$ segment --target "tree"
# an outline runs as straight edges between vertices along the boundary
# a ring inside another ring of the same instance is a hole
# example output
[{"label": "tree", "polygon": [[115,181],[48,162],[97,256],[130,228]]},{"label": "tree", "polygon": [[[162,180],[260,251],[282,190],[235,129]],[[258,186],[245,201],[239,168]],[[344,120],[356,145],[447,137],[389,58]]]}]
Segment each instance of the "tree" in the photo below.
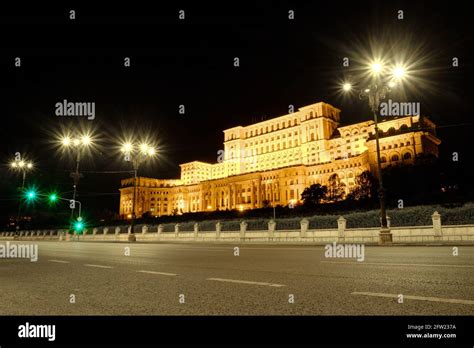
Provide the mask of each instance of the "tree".
[{"label": "tree", "polygon": [[318,204],[327,197],[326,196],[328,190],[326,186],[322,186],[319,184],[314,184],[309,187],[305,188],[302,194],[301,195],[302,200],[304,201],[304,205],[314,205]]},{"label": "tree", "polygon": [[148,219],[154,216],[152,214],[150,211],[147,211],[142,214],[142,219]]},{"label": "tree", "polygon": [[328,182],[327,191],[327,195],[326,197],[328,201],[334,202],[338,201],[342,199],[345,193],[345,185],[342,181],[341,183],[339,176],[335,173],[330,176]]},{"label": "tree", "polygon": [[348,195],[346,199],[353,200],[368,200],[377,197],[377,193],[378,181],[369,171],[365,171],[357,176],[355,180],[355,186]]}]

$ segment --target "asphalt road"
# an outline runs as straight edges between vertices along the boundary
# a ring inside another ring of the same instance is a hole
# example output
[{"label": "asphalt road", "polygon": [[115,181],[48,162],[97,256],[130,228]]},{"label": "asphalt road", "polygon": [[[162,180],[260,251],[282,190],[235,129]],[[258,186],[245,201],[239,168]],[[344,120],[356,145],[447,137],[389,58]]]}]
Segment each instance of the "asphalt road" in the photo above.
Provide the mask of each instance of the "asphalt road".
[{"label": "asphalt road", "polygon": [[[233,245],[57,242],[39,242],[39,258],[37,262],[23,259],[0,259],[0,315],[470,315],[474,314],[474,246],[459,246],[459,256],[452,256],[452,246],[394,246],[388,247],[366,246],[364,262],[358,262],[353,259],[325,259],[323,246]],[[240,246],[240,256],[234,256],[234,246]],[[404,296],[403,303],[398,303],[400,294]],[[295,300],[290,304],[290,294]],[[125,255],[129,246],[130,255]]]}]

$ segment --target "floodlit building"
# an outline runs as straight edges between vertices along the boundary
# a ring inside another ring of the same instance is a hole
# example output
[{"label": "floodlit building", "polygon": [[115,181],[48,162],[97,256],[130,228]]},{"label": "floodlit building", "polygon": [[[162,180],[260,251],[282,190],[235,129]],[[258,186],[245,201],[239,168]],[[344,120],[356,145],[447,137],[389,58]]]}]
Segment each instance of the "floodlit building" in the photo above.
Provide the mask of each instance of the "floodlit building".
[{"label": "floodlit building", "polygon": [[[138,217],[147,212],[156,216],[178,213],[234,209],[242,210],[260,208],[266,205],[285,205],[299,201],[304,188],[316,183],[327,184],[330,175],[337,174],[347,193],[354,187],[356,176],[367,170],[375,174],[377,162],[373,120],[340,127],[340,110],[324,102],[319,102],[299,109],[293,113],[246,126],[238,126],[224,130],[224,148],[218,152],[217,164],[198,161],[181,164],[181,179],[138,178],[136,194],[136,213]],[[416,156],[423,153],[438,156],[438,146],[440,142],[436,135],[435,124],[425,117],[418,115],[380,120],[379,125],[382,167],[413,163]],[[120,191],[120,216],[130,219],[132,212],[133,178],[122,180]]]}]

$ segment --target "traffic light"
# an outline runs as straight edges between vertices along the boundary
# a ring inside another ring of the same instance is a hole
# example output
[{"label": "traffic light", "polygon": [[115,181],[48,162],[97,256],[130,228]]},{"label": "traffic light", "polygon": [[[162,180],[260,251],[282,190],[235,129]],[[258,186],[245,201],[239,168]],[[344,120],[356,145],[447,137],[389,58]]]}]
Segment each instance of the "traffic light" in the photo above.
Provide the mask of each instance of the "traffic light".
[{"label": "traffic light", "polygon": [[31,202],[35,200],[36,200],[38,194],[37,193],[35,189],[30,189],[25,192],[25,197],[27,201]]},{"label": "traffic light", "polygon": [[47,197],[49,206],[52,206],[57,203],[60,198],[59,197],[57,193],[53,192],[51,192]]},{"label": "traffic light", "polygon": [[74,224],[74,230],[77,232],[81,232],[83,231],[85,226],[83,221],[76,221]]}]

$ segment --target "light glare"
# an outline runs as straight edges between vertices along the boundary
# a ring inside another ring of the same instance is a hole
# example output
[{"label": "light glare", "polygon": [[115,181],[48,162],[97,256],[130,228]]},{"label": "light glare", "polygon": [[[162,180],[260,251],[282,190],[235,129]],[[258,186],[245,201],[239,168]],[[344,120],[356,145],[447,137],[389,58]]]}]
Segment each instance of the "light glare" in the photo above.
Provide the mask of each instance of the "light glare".
[{"label": "light glare", "polygon": [[86,135],[84,136],[83,136],[81,140],[82,140],[82,144],[86,146],[89,145],[90,145],[91,141],[91,140],[90,136]]},{"label": "light glare", "polygon": [[67,137],[63,137],[62,140],[62,145],[67,147],[68,146],[71,144],[71,140],[70,138],[66,136]]},{"label": "light glare", "polygon": [[374,74],[377,74],[381,72],[383,67],[382,68],[382,64],[378,62],[376,62],[371,65],[371,69]]},{"label": "light glare", "polygon": [[396,66],[393,71],[393,75],[396,79],[400,79],[404,77],[405,75],[405,69],[401,66]]},{"label": "light glare", "polygon": [[140,145],[140,149],[143,154],[148,154],[149,150],[149,146],[146,144],[144,143]]},{"label": "light glare", "polygon": [[129,142],[122,144],[122,151],[126,153],[130,153],[133,149],[133,145]]}]

